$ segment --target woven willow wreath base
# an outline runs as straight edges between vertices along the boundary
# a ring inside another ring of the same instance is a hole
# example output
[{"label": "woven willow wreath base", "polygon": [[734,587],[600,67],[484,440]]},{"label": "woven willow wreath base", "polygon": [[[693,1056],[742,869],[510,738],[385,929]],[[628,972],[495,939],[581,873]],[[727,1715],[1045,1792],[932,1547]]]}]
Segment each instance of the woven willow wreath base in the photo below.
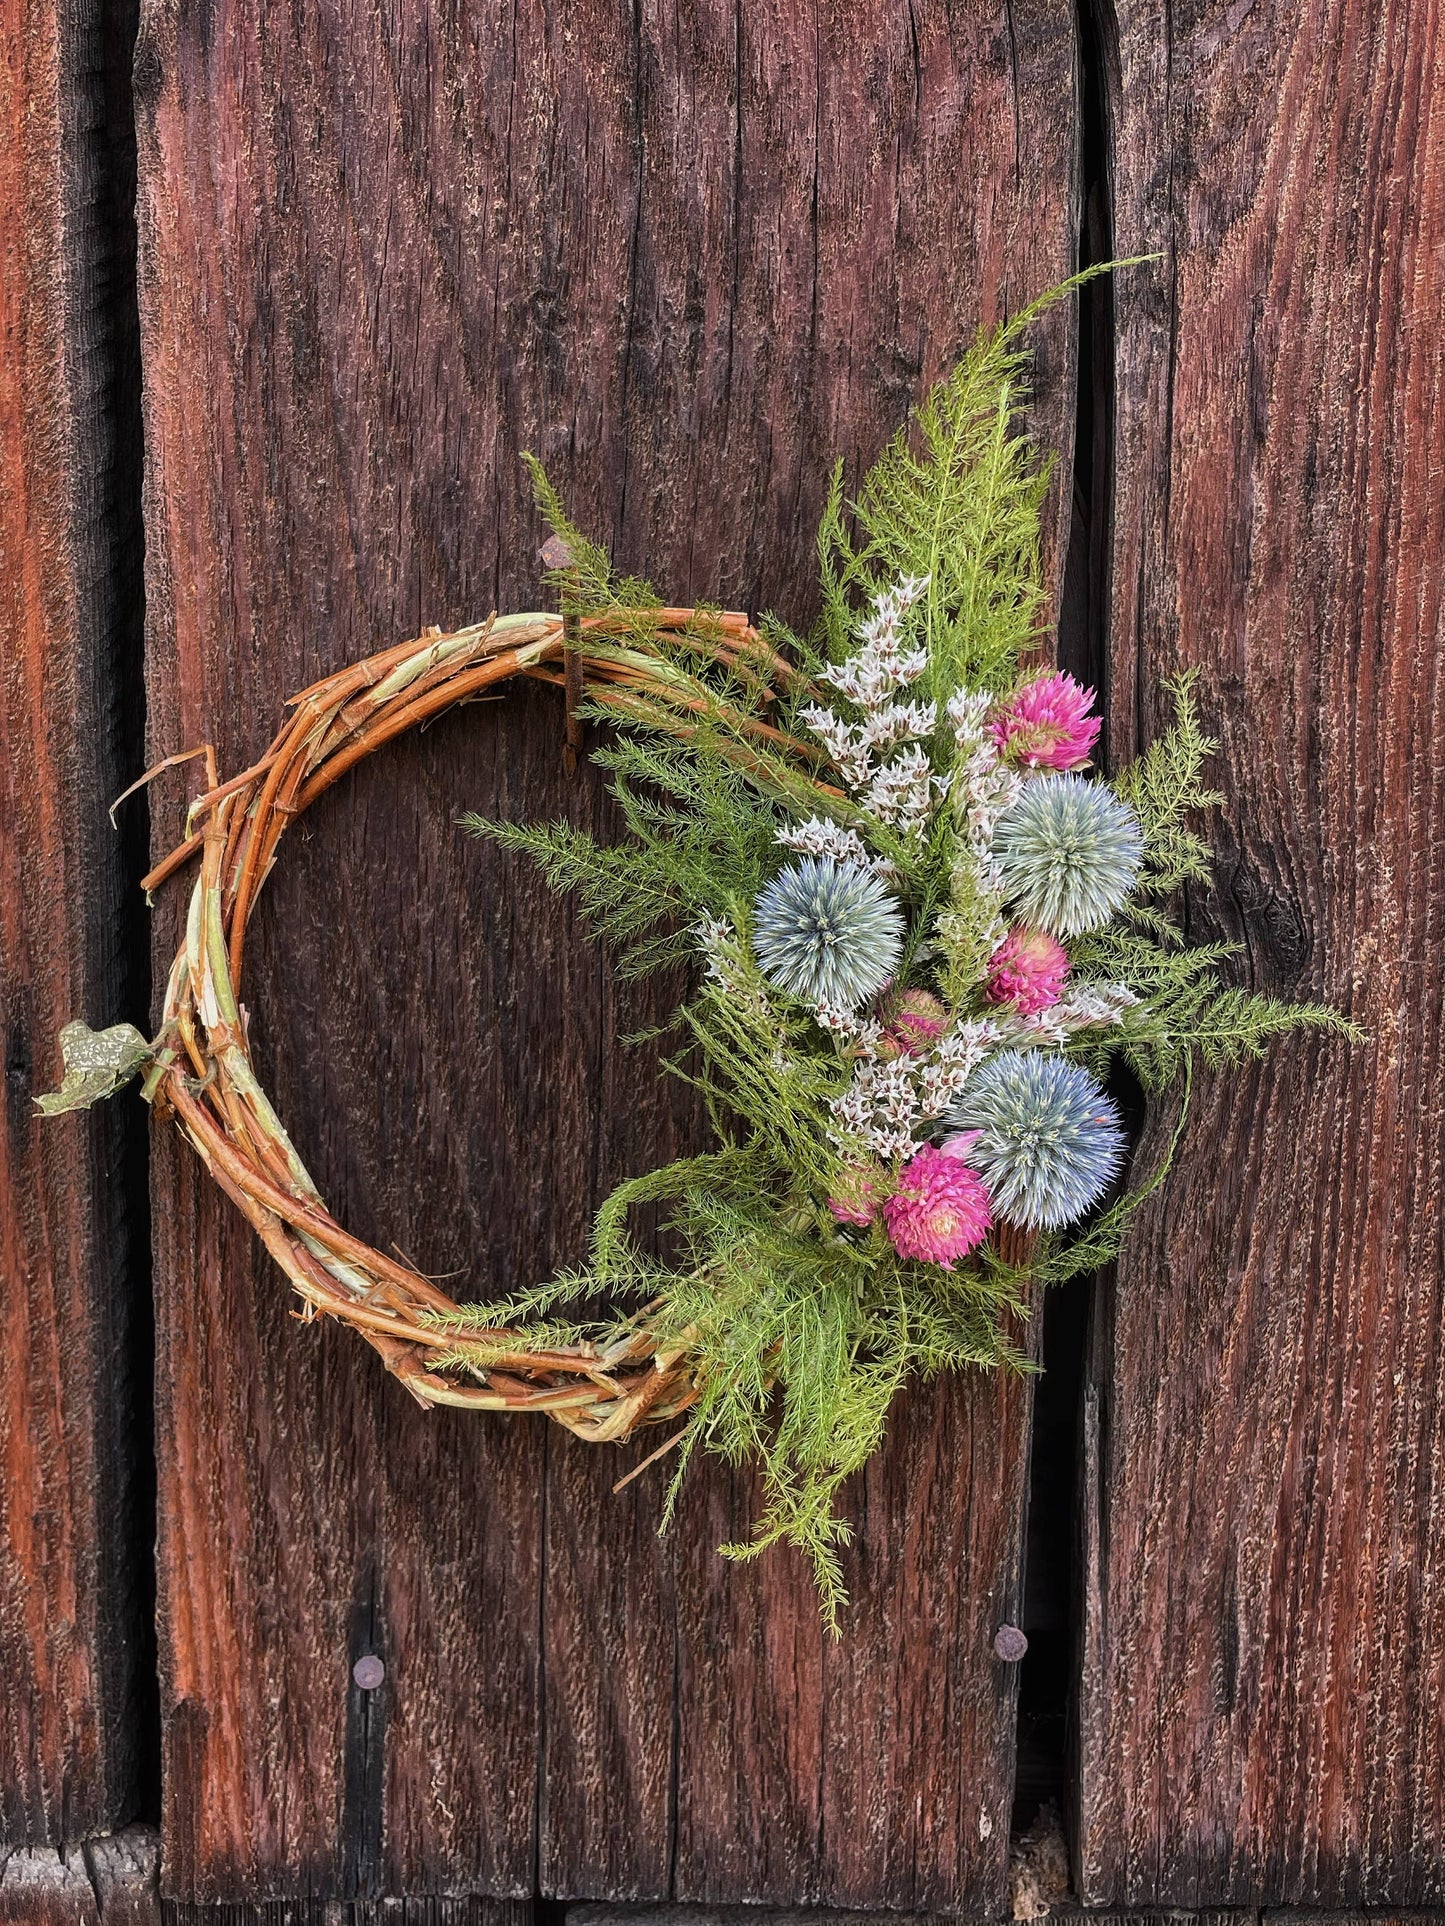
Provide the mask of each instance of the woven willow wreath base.
[{"label": "woven willow wreath base", "polygon": [[[447,635],[434,630],[321,681],[289,701],[293,713],[264,757],[246,772],[221,783],[207,749],[208,789],[191,807],[188,839],[144,880],[151,891],[198,854],[201,872],[191,897],[185,939],[169,974],[160,1043],[143,1090],[161,1114],[171,1114],[216,1181],[242,1211],[304,1301],[304,1317],[333,1316],[357,1330],[420,1403],[542,1412],[592,1442],[614,1441],[683,1413],[696,1399],[686,1349],[659,1350],[643,1310],[606,1348],[585,1344],[536,1352],[503,1329],[429,1325],[428,1315],[457,1316],[458,1306],[423,1275],[348,1234],[331,1215],[255,1075],[240,997],[245,931],[285,830],[349,769],[396,736],[519,676],[556,684],[574,701],[581,692],[626,714],[630,692],[659,693],[644,673],[605,651],[608,623],[565,624],[561,615],[528,614],[497,618]],[[657,633],[686,633],[717,660],[765,659],[769,674],[790,673],[741,615],[660,608],[646,618]],[[475,1344],[480,1359],[460,1382],[431,1368],[438,1356]],[[760,722],[772,742],[806,752]]]}]

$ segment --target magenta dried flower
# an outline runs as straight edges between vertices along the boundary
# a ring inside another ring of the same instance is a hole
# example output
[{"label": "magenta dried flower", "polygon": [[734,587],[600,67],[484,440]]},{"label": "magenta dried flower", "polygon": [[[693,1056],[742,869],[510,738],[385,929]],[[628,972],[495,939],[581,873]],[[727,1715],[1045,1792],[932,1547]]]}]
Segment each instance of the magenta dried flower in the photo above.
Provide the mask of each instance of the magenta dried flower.
[{"label": "magenta dried flower", "polygon": [[876,1219],[882,1198],[883,1173],[874,1166],[859,1164],[846,1167],[840,1174],[827,1201],[829,1210],[838,1222],[860,1228],[868,1228]]},{"label": "magenta dried flower", "polygon": [[1050,934],[1016,924],[989,959],[986,995],[991,1003],[1010,1006],[1022,1015],[1033,1015],[1057,1003],[1068,968],[1068,956],[1062,945]]},{"label": "magenta dried flower", "polygon": [[900,1255],[952,1269],[954,1261],[979,1247],[993,1222],[989,1197],[981,1177],[963,1161],[975,1142],[974,1133],[960,1133],[939,1149],[926,1144],[903,1166],[895,1193],[882,1206],[888,1234]]},{"label": "magenta dried flower", "polygon": [[886,1060],[923,1055],[942,1035],[947,1025],[948,1012],[938,997],[925,990],[911,989],[888,998],[882,1011],[884,1030],[879,1054]]},{"label": "magenta dried flower", "polygon": [[1087,764],[1101,730],[1101,718],[1090,713],[1094,693],[1080,686],[1066,673],[1053,670],[1035,678],[1011,695],[988,729],[998,754],[1024,766],[1061,771],[1077,770]]}]

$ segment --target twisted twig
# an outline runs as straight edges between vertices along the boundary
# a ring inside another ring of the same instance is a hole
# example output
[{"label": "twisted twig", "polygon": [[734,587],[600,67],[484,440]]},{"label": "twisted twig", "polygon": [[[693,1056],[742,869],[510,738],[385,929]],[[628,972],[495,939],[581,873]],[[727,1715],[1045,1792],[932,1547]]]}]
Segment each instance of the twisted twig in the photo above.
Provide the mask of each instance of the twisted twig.
[{"label": "twisted twig", "polygon": [[[621,1328],[614,1342],[534,1350],[514,1331],[457,1325],[455,1303],[419,1272],[352,1237],[332,1218],[254,1073],[239,997],[246,927],[285,829],[347,770],[403,731],[518,675],[565,685],[563,617],[545,613],[495,618],[446,635],[434,630],[332,675],[290,699],[291,715],[260,762],[222,783],[207,751],[208,789],[191,807],[186,840],[144,880],[151,891],[197,853],[201,859],[183,944],[169,974],[160,1044],[144,1087],[147,1098],[173,1116],[217,1182],[243,1212],[301,1297],[308,1316],[330,1315],[356,1328],[421,1404],[540,1411],[592,1441],[619,1440],[644,1424],[675,1418],[696,1399],[686,1349],[660,1350],[645,1314]],[[649,677],[644,657],[607,643],[617,621],[584,622],[576,646],[590,697],[624,710],[642,696],[667,702],[683,735],[697,706],[678,689]],[[797,674],[768,648],[743,616],[663,608],[645,616],[650,631],[686,639],[713,660],[782,683]],[[839,794],[809,774],[810,750],[751,716],[742,729],[788,755],[822,800]],[[464,1367],[434,1368],[443,1355],[476,1352]]]}]

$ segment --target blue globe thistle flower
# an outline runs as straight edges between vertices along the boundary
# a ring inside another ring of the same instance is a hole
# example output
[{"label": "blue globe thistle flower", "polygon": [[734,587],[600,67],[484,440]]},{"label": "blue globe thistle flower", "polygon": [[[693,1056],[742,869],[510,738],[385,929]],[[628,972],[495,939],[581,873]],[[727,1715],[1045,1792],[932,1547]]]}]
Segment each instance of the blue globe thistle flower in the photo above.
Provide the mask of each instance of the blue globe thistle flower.
[{"label": "blue globe thistle flower", "polygon": [[998,822],[991,845],[1005,894],[1025,921],[1056,936],[1073,935],[1102,926],[1126,899],[1138,876],[1143,848],[1142,830],[1135,812],[1105,785],[1068,772],[1031,780]]},{"label": "blue globe thistle flower", "polygon": [[826,857],[807,857],[788,866],[758,894],[753,907],[754,949],[765,976],[778,987],[815,1006],[854,1009],[883,985],[896,969],[901,955],[904,923],[900,906],[875,873],[857,864]]},{"label": "blue globe thistle flower", "polygon": [[1074,1221],[1102,1197],[1122,1163],[1126,1140],[1117,1109],[1092,1074],[1061,1057],[1038,1050],[1004,1050],[987,1059],[970,1078],[947,1120],[950,1125],[979,1134],[967,1157],[982,1175],[997,1214],[1024,1229],[1056,1229]]}]

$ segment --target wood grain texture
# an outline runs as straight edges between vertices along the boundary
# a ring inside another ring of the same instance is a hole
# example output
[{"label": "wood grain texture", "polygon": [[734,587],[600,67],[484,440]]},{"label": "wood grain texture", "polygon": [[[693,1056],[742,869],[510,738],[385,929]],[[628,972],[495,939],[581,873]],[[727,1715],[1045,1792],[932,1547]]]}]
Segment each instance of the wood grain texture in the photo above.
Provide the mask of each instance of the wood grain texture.
[{"label": "wood grain texture", "polygon": [[87,1842],[83,1853],[100,1912],[100,1926],[161,1926],[159,1891],[159,1835],[153,1827],[137,1825]]},{"label": "wood grain texture", "polygon": [[1445,1093],[1441,1039],[1445,752],[1442,748],[1442,353],[1445,32],[1437,9],[1310,2],[1248,9],[1120,7],[1114,135],[1117,249],[1162,249],[1164,261],[1121,281],[1111,739],[1117,758],[1162,724],[1161,675],[1196,665],[1228,795],[1215,889],[1190,898],[1191,929],[1243,943],[1238,976],[1284,994],[1328,994],[1369,1027],[1362,1048],[1293,1041],[1251,1076],[1203,1085],[1174,1176],[1138,1231],[1101,1306],[1087,1421],[1089,1536],[1082,1698],[1080,1881],[1090,1903],[1413,1905],[1445,1896],[1445,1360],[1440,1209]]},{"label": "wood grain texture", "polygon": [[162,1926],[532,1926],[532,1907],[522,1899],[479,1899],[475,1897],[435,1897],[429,1894],[405,1899],[267,1899],[253,1904],[242,1898],[207,1906],[188,1899],[168,1899],[162,1908]]},{"label": "wood grain texture", "polygon": [[533,1911],[528,1902],[497,1900],[474,1896],[452,1897],[416,1896],[348,1902],[298,1898],[257,1903],[240,1902],[200,1903],[168,1900],[162,1907],[161,1926],[531,1926]]},{"label": "wood grain texture", "polygon": [[[868,458],[972,330],[1068,270],[1072,232],[1072,21],[1065,5],[858,8],[542,6],[150,4],[138,48],[151,740],[156,755],[210,738],[231,771],[263,747],[285,692],[421,625],[535,601],[538,534],[516,452],[537,449],[587,526],[674,593],[808,617],[811,546],[829,457]],[[746,1523],[744,1483],[704,1470],[669,1543],[652,1534],[662,1472],[613,1499],[607,1487],[646,1447],[604,1454],[532,1425],[420,1414],[341,1333],[293,1327],[281,1283],[180,1150],[156,1144],[166,1892],[175,1903],[313,1892],[664,1895],[994,1904],[1004,1891],[1013,1684],[987,1651],[995,1617],[1017,1590],[1027,1388],[965,1382],[913,1399],[860,1493],[851,1643],[827,1653],[805,1577],[786,1556],[739,1573],[711,1549]],[[616,1042],[650,1007],[620,1004],[603,960],[521,865],[457,837],[457,811],[606,821],[594,779],[563,779],[558,708],[534,691],[447,721],[339,785],[270,882],[248,962],[258,1060],[325,1193],[352,1228],[483,1294],[575,1258],[602,1189],[698,1137],[691,1107]],[[1072,321],[1061,311],[1041,334],[1039,429],[1069,464]],[[159,847],[177,823],[185,778],[158,786]],[[360,1695],[349,1666],[365,1650],[385,1659],[385,1686]]]},{"label": "wood grain texture", "polygon": [[850,1502],[857,1538],[844,1566],[854,1601],[842,1642],[821,1636],[809,1581],[801,1568],[732,1567],[699,1554],[726,1537],[741,1537],[760,1500],[749,1479],[700,1483],[679,1510],[680,1591],[684,1613],[679,1652],[679,1796],[676,1896],[685,1899],[998,1912],[1005,1907],[1017,1672],[991,1651],[996,1629],[1019,1618],[1023,1484],[1031,1403],[1026,1380],[1002,1384],[943,1383],[912,1388],[899,1402],[887,1449],[865,1469]]},{"label": "wood grain texture", "polygon": [[0,1865],[0,1921],[6,1926],[101,1926],[97,1899],[82,1861],[49,1847],[21,1848],[9,1854]]},{"label": "wood grain texture", "polygon": [[[861,1534],[849,1575],[856,1602],[841,1646],[823,1636],[807,1575],[786,1555],[747,1569],[719,1562],[713,1547],[745,1536],[761,1505],[752,1480],[708,1471],[685,1496],[661,1569],[646,1541],[667,1467],[629,1488],[616,1532],[592,1535],[613,1468],[569,1439],[550,1439],[547,1760],[571,1758],[573,1777],[544,1776],[543,1890],[568,1895],[903,1905],[995,1904],[1003,1889],[1016,1677],[991,1656],[992,1630],[1015,1604],[1028,1401],[1024,1388],[944,1384],[901,1405],[888,1450],[854,1495]],[[807,545],[818,507],[818,449],[832,445],[864,460],[957,344],[961,325],[1066,271],[1070,242],[1072,27],[1066,10],[1042,5],[999,16],[931,10],[848,25],[842,9],[811,18],[788,7],[680,16],[685,38],[670,41],[643,15],[643,122],[667,124],[666,100],[695,87],[688,70],[719,77],[690,107],[688,132],[649,142],[639,192],[640,279],[632,328],[649,356],[641,390],[670,415],[688,394],[717,397],[687,441],[668,448],[667,474],[686,459],[691,510],[674,522],[663,477],[648,485],[654,518],[627,555],[702,595],[719,563],[744,604],[808,618]],[[1072,367],[1068,334],[1043,341],[1039,430],[1068,460]],[[705,289],[732,277],[728,354],[680,334],[690,285]],[[608,1176],[638,1168],[636,1116],[647,1086],[620,1084],[604,1115]],[[715,460],[728,492],[704,518],[699,459]],[[1016,222],[1030,203],[1051,211],[1022,252]],[[602,1599],[609,1661],[587,1661]],[[968,154],[978,192],[959,197],[952,166]],[[621,1825],[617,1785],[629,1785],[633,1821]],[[1062,568],[1056,499],[1049,570]],[[717,561],[705,561],[699,530],[710,525]],[[577,1495],[555,1503],[562,1464]]]},{"label": "wood grain texture", "polygon": [[[849,1914],[822,1908],[780,1908],[708,1905],[619,1906],[607,1904],[587,1904],[568,1908],[565,1926],[876,1926],[940,1926],[953,1915],[902,1912]],[[1186,1926],[1256,1926],[1260,1916],[1252,1911],[1210,1910],[1187,1915],[1144,1911],[1127,1912],[1087,1911],[1067,1903],[1054,1906],[1045,1917],[1061,1926],[1155,1926],[1169,1920]],[[1307,1926],[1324,1926],[1331,1920],[1342,1926],[1349,1916],[1314,1915]],[[1280,1926],[1296,1916],[1283,1914],[1277,1916]]]},{"label": "wood grain texture", "polygon": [[0,1722],[0,1845],[71,1844],[134,1813],[145,1782],[149,1516],[141,1465],[148,1370],[144,1349],[144,1117],[133,1101],[94,1119],[42,1124],[31,1100],[59,1078],[58,1028],[80,1012],[97,1024],[144,1016],[145,964],[122,909],[126,852],[104,809],[139,766],[139,447],[125,385],[137,378],[125,135],[125,8],[14,3],[0,17],[0,443],[6,454],[0,501],[0,1009],[5,1081],[0,1143]]}]

